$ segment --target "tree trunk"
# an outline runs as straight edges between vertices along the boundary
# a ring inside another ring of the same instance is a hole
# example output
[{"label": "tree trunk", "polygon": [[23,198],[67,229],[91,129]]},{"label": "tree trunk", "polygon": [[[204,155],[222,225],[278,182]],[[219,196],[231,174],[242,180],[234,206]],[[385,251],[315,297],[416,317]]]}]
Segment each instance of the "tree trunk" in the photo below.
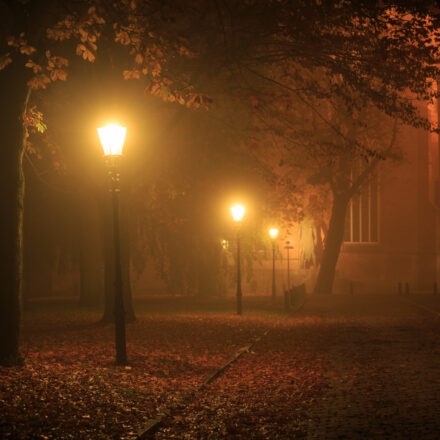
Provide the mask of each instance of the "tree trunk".
[{"label": "tree trunk", "polygon": [[26,108],[30,93],[20,72],[11,66],[0,72],[0,92],[3,104],[0,111],[1,131],[2,138],[0,168],[0,204],[1,208],[0,227],[0,364],[12,365],[22,362],[19,351],[19,344],[21,309],[23,215],[24,192],[23,157],[26,139],[23,122],[23,114]]},{"label": "tree trunk", "polygon": [[327,232],[320,266],[314,291],[314,293],[323,294],[331,294],[332,292],[336,269],[337,262],[340,254],[340,251],[344,236],[344,232],[346,213],[349,197],[344,194],[333,194],[333,203],[329,227]]}]

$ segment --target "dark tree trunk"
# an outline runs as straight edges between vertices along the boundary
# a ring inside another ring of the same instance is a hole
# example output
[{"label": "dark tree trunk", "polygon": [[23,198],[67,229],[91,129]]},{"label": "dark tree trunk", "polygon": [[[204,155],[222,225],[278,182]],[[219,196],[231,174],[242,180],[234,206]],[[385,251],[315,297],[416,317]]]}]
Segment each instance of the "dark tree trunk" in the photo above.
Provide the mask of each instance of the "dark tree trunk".
[{"label": "dark tree trunk", "polygon": [[331,294],[332,292],[336,269],[337,262],[340,254],[340,251],[344,236],[344,232],[346,212],[349,200],[348,196],[344,194],[334,194],[333,203],[329,227],[327,232],[320,266],[314,291],[314,293],[323,294]]},{"label": "dark tree trunk", "polygon": [[79,205],[80,221],[80,248],[79,252],[80,264],[80,304],[86,306],[95,306],[102,305],[104,294],[103,264],[102,235],[100,225],[99,208],[95,199],[89,195],[85,194],[81,194],[78,201]]},{"label": "dark tree trunk", "polygon": [[1,134],[0,187],[0,204],[1,208],[0,223],[0,364],[16,364],[20,362],[19,344],[21,309],[22,267],[23,206],[24,200],[24,190],[23,157],[25,145],[25,135],[23,123],[23,116],[29,97],[29,92],[21,71],[10,66],[0,72],[0,93],[2,104],[0,112]]}]

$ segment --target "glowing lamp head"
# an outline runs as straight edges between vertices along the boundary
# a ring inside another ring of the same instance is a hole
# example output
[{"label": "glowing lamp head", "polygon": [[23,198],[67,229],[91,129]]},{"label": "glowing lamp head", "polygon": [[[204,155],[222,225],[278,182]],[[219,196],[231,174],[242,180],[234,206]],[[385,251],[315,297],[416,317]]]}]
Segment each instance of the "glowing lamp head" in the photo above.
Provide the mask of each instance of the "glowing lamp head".
[{"label": "glowing lamp head", "polygon": [[236,222],[241,222],[244,216],[246,210],[244,206],[240,204],[235,204],[230,208],[233,219]]},{"label": "glowing lamp head", "polygon": [[279,232],[277,228],[272,228],[270,229],[269,230],[269,234],[272,239],[276,239],[278,235],[278,231]]},{"label": "glowing lamp head", "polygon": [[121,156],[123,149],[126,133],[126,127],[120,126],[116,124],[111,124],[97,129],[104,153],[105,156]]}]

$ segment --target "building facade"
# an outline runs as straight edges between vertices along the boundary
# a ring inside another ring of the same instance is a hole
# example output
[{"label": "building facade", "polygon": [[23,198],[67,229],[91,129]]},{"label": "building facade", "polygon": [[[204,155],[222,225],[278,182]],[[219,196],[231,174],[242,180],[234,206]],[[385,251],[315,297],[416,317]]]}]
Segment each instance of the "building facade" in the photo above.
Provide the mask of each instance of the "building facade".
[{"label": "building facade", "polygon": [[[335,291],[374,292],[380,293],[391,292],[427,292],[435,290],[440,276],[440,242],[439,238],[440,224],[439,138],[437,134],[406,126],[399,128],[397,140],[404,158],[393,163],[384,163],[379,168],[376,182],[369,186],[364,192],[361,200],[354,200],[351,205],[345,239],[338,264]],[[438,118],[438,105],[431,105],[427,111],[431,120],[437,122]],[[366,218],[367,224],[362,223]]]}]

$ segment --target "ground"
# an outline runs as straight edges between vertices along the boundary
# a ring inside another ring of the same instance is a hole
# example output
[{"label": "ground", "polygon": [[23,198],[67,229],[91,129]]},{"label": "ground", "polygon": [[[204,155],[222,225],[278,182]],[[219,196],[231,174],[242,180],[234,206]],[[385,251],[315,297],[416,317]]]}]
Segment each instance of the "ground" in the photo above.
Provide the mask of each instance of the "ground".
[{"label": "ground", "polygon": [[144,438],[167,439],[407,439],[440,439],[440,420],[437,415],[440,398],[440,314],[440,299],[436,296],[351,296],[345,295],[321,296],[309,295],[303,304],[298,304],[287,314],[281,309],[272,309],[269,301],[244,298],[244,316],[235,316],[233,302],[222,300],[204,302],[182,299],[145,299],[136,305],[138,320],[127,328],[127,347],[130,364],[125,367],[114,366],[113,327],[97,325],[100,313],[63,302],[34,303],[24,312],[22,346],[27,363],[22,367],[12,368],[0,367],[0,438],[17,439],[127,439]]}]

